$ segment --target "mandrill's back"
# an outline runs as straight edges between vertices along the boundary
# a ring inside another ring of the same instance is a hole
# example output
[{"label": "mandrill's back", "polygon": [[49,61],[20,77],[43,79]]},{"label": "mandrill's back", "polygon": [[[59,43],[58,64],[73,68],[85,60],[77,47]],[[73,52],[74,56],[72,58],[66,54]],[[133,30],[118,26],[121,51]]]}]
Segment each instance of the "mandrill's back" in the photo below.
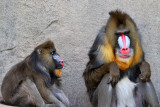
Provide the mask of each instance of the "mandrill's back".
[{"label": "mandrill's back", "polygon": [[22,83],[24,79],[25,80],[26,78],[28,73],[26,72],[30,70],[27,69],[29,69],[25,61],[23,61],[13,66],[7,73],[4,78],[2,82],[1,91],[3,98],[8,105],[9,102],[9,105],[12,101],[11,100],[14,95]]}]

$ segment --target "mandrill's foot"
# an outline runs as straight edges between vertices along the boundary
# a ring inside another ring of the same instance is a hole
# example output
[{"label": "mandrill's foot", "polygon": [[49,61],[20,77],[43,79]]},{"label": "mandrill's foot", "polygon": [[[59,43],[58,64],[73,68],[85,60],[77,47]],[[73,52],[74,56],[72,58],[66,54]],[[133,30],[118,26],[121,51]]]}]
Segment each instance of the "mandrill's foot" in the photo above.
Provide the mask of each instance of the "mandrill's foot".
[{"label": "mandrill's foot", "polygon": [[4,100],[1,96],[0,99],[0,104],[5,104]]},{"label": "mandrill's foot", "polygon": [[141,75],[140,73],[139,78],[144,82],[146,82],[150,80],[151,72],[149,63],[145,61],[143,61],[140,66]]},{"label": "mandrill's foot", "polygon": [[120,72],[118,67],[116,63],[112,62],[109,64],[109,75],[110,75],[108,83],[111,83],[112,86],[116,86],[115,85],[118,81],[120,77]]}]

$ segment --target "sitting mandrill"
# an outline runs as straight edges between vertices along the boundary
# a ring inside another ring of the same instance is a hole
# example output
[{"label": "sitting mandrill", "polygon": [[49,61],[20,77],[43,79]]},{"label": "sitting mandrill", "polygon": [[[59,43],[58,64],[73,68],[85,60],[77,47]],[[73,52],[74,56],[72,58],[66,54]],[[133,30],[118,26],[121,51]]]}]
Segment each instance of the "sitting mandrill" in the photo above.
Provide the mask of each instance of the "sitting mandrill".
[{"label": "sitting mandrill", "polygon": [[1,90],[3,98],[5,102],[5,104],[17,106],[30,107],[69,107],[69,101],[65,94],[64,93],[61,88],[61,70],[63,67],[64,62],[63,61],[59,56],[57,53],[53,42],[49,40],[42,44],[36,47],[34,51],[21,62],[13,66],[9,72],[6,75],[3,80]]},{"label": "sitting mandrill", "polygon": [[154,88],[150,79],[151,72],[150,71],[150,66],[144,59],[144,54],[140,42],[139,38],[139,34],[135,22],[127,14],[117,10],[118,11],[110,11],[110,17],[108,21],[106,26],[102,28],[95,40],[88,54],[89,58],[89,62],[87,63],[86,68],[83,75],[91,103],[95,107],[149,107],[147,106],[154,107],[159,107],[158,99]]}]

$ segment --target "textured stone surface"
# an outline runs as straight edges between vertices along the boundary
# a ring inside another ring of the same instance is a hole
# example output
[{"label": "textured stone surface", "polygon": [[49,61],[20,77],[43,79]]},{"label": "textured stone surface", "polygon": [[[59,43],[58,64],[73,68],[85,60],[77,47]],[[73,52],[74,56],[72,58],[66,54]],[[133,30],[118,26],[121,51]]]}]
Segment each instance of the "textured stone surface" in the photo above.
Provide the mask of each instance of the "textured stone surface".
[{"label": "textured stone surface", "polygon": [[143,48],[145,53],[145,57],[147,61],[151,64],[152,74],[152,80],[156,88],[157,94],[160,99],[160,72],[160,30],[160,1],[158,0],[117,0],[31,0],[0,0],[0,66],[0,85],[3,78],[5,74],[13,65],[22,60],[33,51],[34,47],[43,42],[49,39],[54,41],[58,51],[61,56],[65,61],[65,65],[63,71],[63,85],[65,92],[69,98],[73,107],[90,107],[89,99],[86,94],[86,90],[82,76],[83,71],[88,60],[87,54],[101,26],[105,25],[109,16],[108,12],[112,10],[119,9],[128,13],[136,22],[142,37]]}]

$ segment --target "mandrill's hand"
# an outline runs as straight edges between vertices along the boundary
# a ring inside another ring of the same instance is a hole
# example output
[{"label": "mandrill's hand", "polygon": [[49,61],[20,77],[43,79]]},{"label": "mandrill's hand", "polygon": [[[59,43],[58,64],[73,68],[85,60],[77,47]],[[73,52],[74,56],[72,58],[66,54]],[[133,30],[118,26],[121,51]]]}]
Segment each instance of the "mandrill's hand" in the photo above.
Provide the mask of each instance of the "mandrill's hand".
[{"label": "mandrill's hand", "polygon": [[144,61],[140,64],[140,68],[141,74],[140,73],[139,77],[143,82],[146,82],[150,80],[151,72],[149,63],[145,61]]},{"label": "mandrill's hand", "polygon": [[115,85],[118,81],[120,77],[120,72],[118,67],[116,63],[112,62],[109,64],[109,73],[110,77],[108,83],[111,83],[113,87],[114,85],[115,87]]}]

